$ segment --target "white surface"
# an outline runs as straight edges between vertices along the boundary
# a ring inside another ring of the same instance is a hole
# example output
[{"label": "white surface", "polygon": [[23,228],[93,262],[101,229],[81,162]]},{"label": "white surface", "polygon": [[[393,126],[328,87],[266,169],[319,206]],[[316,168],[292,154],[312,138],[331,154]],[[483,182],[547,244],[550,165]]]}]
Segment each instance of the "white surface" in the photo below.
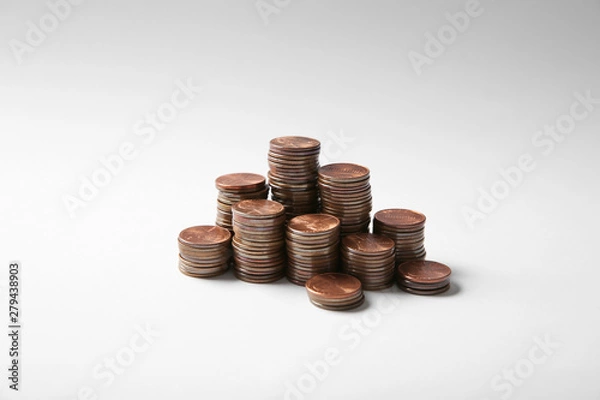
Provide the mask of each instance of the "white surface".
[{"label": "white surface", "polygon": [[[305,399],[499,399],[504,392],[491,388],[494,377],[527,357],[537,337],[548,336],[562,345],[507,397],[518,399],[600,399],[600,305],[597,287],[600,277],[595,251],[597,246],[600,106],[591,114],[547,157],[530,142],[534,132],[568,111],[576,91],[600,95],[599,3],[595,2],[482,2],[487,11],[418,77],[406,57],[410,50],[422,51],[425,33],[445,25],[444,14],[464,9],[464,2],[399,3],[293,1],[265,27],[252,3],[176,2],[167,9],[154,2],[129,1],[110,4],[87,1],[18,67],[7,46],[0,65],[1,178],[0,265],[17,258],[23,264],[23,391],[10,394],[2,372],[0,398],[13,399],[77,398],[79,389],[87,385],[101,399],[284,398],[286,381],[295,384],[330,347],[339,350],[342,359]],[[269,138],[300,133],[328,142],[340,131],[354,140],[344,148],[331,147],[327,160],[356,162],[371,168],[375,210],[391,207],[413,208],[427,214],[426,243],[429,257],[453,267],[454,294],[429,298],[409,295],[394,289],[387,295],[399,301],[390,312],[376,319],[384,293],[367,293],[368,307],[352,313],[330,313],[310,306],[303,289],[283,281],[270,285],[250,285],[230,277],[197,281],[178,273],[176,236],[183,227],[215,221],[215,176],[238,171],[266,173]],[[531,152],[538,165],[489,217],[470,230],[461,213],[462,206],[474,206],[479,186],[488,190],[500,177],[498,169],[514,165],[522,153]],[[70,219],[61,197],[78,192],[80,175],[89,177],[101,164],[96,160],[116,151],[125,140],[133,142],[140,153],[89,204]],[[204,89],[148,146],[134,132],[132,125],[170,99],[176,80],[190,77]],[[110,384],[93,376],[95,367],[122,350],[147,322],[162,334]],[[24,38],[26,21],[44,15],[46,5],[9,2],[8,12],[0,17],[1,39]],[[373,326],[353,350],[347,324],[365,320]],[[2,349],[2,366],[9,360]]]}]

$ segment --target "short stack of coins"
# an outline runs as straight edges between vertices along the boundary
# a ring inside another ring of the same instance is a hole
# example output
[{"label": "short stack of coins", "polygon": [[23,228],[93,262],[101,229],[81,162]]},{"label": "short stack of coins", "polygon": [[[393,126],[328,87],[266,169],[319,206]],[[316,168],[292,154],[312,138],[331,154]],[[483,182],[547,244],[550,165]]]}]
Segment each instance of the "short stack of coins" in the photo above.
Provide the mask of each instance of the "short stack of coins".
[{"label": "short stack of coins", "polygon": [[289,219],[299,215],[319,212],[319,198],[317,186],[317,176],[319,165],[320,142],[315,139],[298,136],[288,136],[271,139],[268,157],[269,169],[268,178],[271,189],[271,199],[284,205]]},{"label": "short stack of coins", "polygon": [[254,283],[267,283],[277,281],[285,275],[285,230],[284,225],[286,220],[285,209],[279,202],[263,199],[255,199],[253,200],[244,200],[237,203],[232,207],[234,237],[232,241],[234,264],[234,273],[237,278],[244,281]]},{"label": "short stack of coins", "polygon": [[394,283],[395,265],[395,246],[394,241],[386,236],[368,233],[359,233],[345,236],[342,240],[341,247],[341,257],[342,271],[358,278],[362,283],[364,290],[380,290],[391,287]]},{"label": "short stack of coins", "polygon": [[396,265],[404,262],[414,260],[423,260],[426,256],[426,252],[424,244],[425,215],[415,211],[404,209],[387,209],[376,212],[373,221],[373,233],[382,234],[389,237],[395,241],[396,251]]},{"label": "short stack of coins", "polygon": [[414,260],[400,264],[397,269],[397,278],[398,286],[403,290],[412,294],[425,295],[433,295],[445,292],[450,288],[450,281],[451,269],[447,266],[438,262],[423,260]]},{"label": "short stack of coins", "polygon": [[268,196],[268,189],[265,177],[261,175],[252,173],[233,173],[220,176],[215,180],[215,186],[219,191],[217,201],[217,210],[216,225],[217,225],[232,231],[232,218],[231,207],[236,203],[242,200],[251,199],[266,199]]},{"label": "short stack of coins", "polygon": [[304,286],[307,280],[318,274],[329,272],[334,272],[338,269],[339,257],[340,221],[336,217],[325,214],[307,214],[293,218],[288,222],[286,231],[287,269],[287,277],[290,282]]},{"label": "short stack of coins", "polygon": [[370,224],[370,214],[372,207],[372,201],[370,181],[370,172],[368,168],[359,165],[346,163],[337,163],[324,166],[319,169],[318,179],[321,201],[321,211],[335,216],[341,220],[341,236],[353,233],[367,232]]},{"label": "short stack of coins", "polygon": [[347,310],[355,308],[361,305],[364,301],[364,297],[361,281],[350,275],[338,273],[325,273],[313,277],[307,281],[305,285],[309,299],[315,306],[328,310],[339,311]]},{"label": "short stack of coins", "polygon": [[181,231],[178,238],[179,253],[179,269],[184,274],[193,277],[206,278],[220,275],[227,271],[231,254],[230,244],[231,240],[231,233],[226,229],[216,226],[194,226]]}]

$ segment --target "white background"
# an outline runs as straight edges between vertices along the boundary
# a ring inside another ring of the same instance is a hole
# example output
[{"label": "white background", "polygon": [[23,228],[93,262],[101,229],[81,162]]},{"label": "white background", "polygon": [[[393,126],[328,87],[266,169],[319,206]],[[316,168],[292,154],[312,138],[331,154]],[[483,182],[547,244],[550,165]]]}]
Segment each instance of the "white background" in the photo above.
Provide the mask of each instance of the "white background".
[{"label": "white background", "polygon": [[[37,22],[49,11],[45,1],[3,1],[0,17],[0,87],[1,175],[0,265],[16,259],[23,263],[22,391],[12,393],[2,369],[0,395],[3,399],[75,399],[85,386],[99,399],[284,398],[287,382],[295,386],[330,347],[340,351],[340,363],[329,370],[326,378],[300,395],[308,399],[502,399],[600,399],[600,331],[597,250],[600,104],[547,156],[531,142],[536,132],[568,113],[578,91],[600,99],[600,4],[596,1],[481,1],[482,14],[418,75],[408,59],[410,50],[424,54],[425,32],[435,33],[448,23],[444,14],[464,10],[464,2],[292,1],[264,22],[252,1],[198,2],[87,1],[73,8],[61,25],[19,63],[8,43],[13,39],[25,41],[28,21]],[[451,265],[455,289],[445,296],[416,297],[393,288],[389,293],[367,293],[367,305],[356,312],[333,313],[311,306],[303,289],[284,280],[272,285],[245,284],[230,275],[205,281],[188,278],[177,271],[177,234],[188,226],[215,222],[215,178],[223,173],[248,171],[266,174],[269,138],[295,134],[317,137],[329,149],[322,162],[348,161],[365,165],[371,170],[375,210],[392,207],[412,208],[427,214],[426,243],[429,258]],[[510,168],[527,152],[537,165],[487,216],[470,227],[462,213],[464,207],[476,208],[480,188],[487,191],[502,178],[498,170]],[[191,80],[203,89],[150,144],[134,133],[134,125],[170,99],[177,81]],[[132,142],[138,152],[98,194],[70,216],[64,203],[65,196],[78,196],[81,178],[90,178],[124,142]],[[127,348],[138,327],[149,325],[161,335],[110,383],[94,377],[94,370]],[[561,343],[519,386],[495,390],[491,383],[507,370],[523,364],[538,337]],[[7,305],[6,267],[0,275],[2,302]],[[352,321],[371,324],[368,333],[357,334]],[[3,337],[0,364],[7,364],[8,338]],[[382,315],[380,302],[397,298],[389,313]],[[333,138],[342,133],[349,141],[340,146]]]}]

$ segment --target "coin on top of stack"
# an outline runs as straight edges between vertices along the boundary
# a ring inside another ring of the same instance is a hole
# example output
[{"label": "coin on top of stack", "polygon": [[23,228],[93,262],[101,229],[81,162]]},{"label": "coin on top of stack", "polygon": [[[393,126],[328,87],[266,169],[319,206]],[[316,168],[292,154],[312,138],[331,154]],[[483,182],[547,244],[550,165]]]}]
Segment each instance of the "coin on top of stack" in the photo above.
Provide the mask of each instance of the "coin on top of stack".
[{"label": "coin on top of stack", "polygon": [[335,163],[320,167],[318,174],[318,181],[321,200],[321,211],[335,216],[341,220],[341,236],[353,233],[367,232],[370,222],[370,214],[372,207],[372,201],[369,169],[359,165],[348,163]]},{"label": "coin on top of stack", "polygon": [[320,142],[316,139],[298,136],[288,136],[271,139],[268,155],[269,170],[268,179],[271,190],[271,199],[284,205],[288,219],[304,214],[315,213],[319,210],[319,201],[317,185],[317,174],[319,167]]},{"label": "coin on top of stack", "polygon": [[287,269],[287,279],[293,283],[304,286],[307,280],[318,274],[337,271],[339,259],[340,222],[338,218],[325,214],[306,214],[293,218],[288,222],[286,231]]},{"label": "coin on top of stack", "polygon": [[403,290],[412,294],[425,295],[433,295],[445,292],[450,288],[450,280],[451,270],[447,265],[433,261],[423,260],[414,260],[400,264],[397,268],[397,278],[398,286]]},{"label": "coin on top of stack", "polygon": [[387,209],[376,212],[373,221],[373,233],[382,234],[389,237],[395,241],[396,249],[396,264],[412,260],[420,260],[426,258],[426,252],[424,244],[425,215],[415,211],[404,209]]},{"label": "coin on top of stack", "polygon": [[394,283],[395,263],[395,248],[394,241],[386,236],[369,233],[359,233],[345,236],[342,240],[341,249],[341,257],[342,271],[358,278],[362,283],[364,290],[380,290],[391,287]]},{"label": "coin on top of stack", "polygon": [[234,274],[238,279],[253,283],[267,283],[277,281],[285,275],[285,209],[280,203],[264,199],[241,200],[232,207],[234,236],[232,240],[234,263]]},{"label": "coin on top of stack", "polygon": [[215,185],[218,190],[216,226],[217,225],[232,231],[232,218],[231,207],[236,203],[242,200],[251,199],[266,199],[268,196],[268,188],[265,177],[261,175],[252,173],[233,173],[220,176],[215,180]]},{"label": "coin on top of stack", "polygon": [[364,301],[364,296],[360,280],[350,275],[339,273],[326,273],[317,275],[307,281],[305,285],[309,299],[316,306],[327,310],[340,311],[352,309],[360,306]]},{"label": "coin on top of stack", "polygon": [[231,254],[230,246],[231,234],[228,230],[217,226],[194,226],[181,231],[178,238],[179,253],[179,269],[183,274],[194,277],[205,278],[217,276],[222,274],[227,271]]}]

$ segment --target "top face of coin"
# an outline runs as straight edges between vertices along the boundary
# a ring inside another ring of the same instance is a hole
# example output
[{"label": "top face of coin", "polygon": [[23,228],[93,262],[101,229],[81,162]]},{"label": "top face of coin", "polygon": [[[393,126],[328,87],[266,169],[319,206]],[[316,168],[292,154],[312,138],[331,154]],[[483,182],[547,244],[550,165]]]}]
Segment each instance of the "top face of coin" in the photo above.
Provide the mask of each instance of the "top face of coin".
[{"label": "top face of coin", "polygon": [[382,235],[367,233],[358,233],[345,236],[342,240],[343,246],[361,253],[380,253],[392,250],[395,246],[394,240]]},{"label": "top face of coin", "polygon": [[320,142],[317,140],[312,138],[299,136],[286,136],[282,137],[275,138],[270,141],[270,147],[273,149],[280,149],[293,151],[294,150],[304,151],[308,150],[312,150],[320,148]]},{"label": "top face of coin", "polygon": [[308,280],[305,285],[308,291],[323,298],[332,299],[337,299],[349,297],[357,293],[362,288],[360,280],[350,275],[338,273],[326,273],[317,275]]},{"label": "top face of coin", "polygon": [[206,226],[196,226],[187,228],[180,232],[179,239],[181,242],[190,246],[207,246],[223,244],[227,243],[231,238],[231,233],[226,229],[216,226],[204,225]]},{"label": "top face of coin", "polygon": [[424,224],[426,220],[426,216],[418,212],[406,209],[386,209],[377,212],[373,218],[385,225],[395,227],[405,227],[416,226]]},{"label": "top face of coin", "polygon": [[261,189],[265,184],[266,180],[264,176],[252,173],[233,173],[220,176],[214,181],[218,190],[242,190]]},{"label": "top face of coin", "polygon": [[414,260],[403,263],[398,266],[398,274],[410,281],[417,283],[438,283],[448,279],[451,274],[451,269],[444,264],[432,261],[422,260]]},{"label": "top face of coin", "polygon": [[275,201],[264,199],[252,199],[250,200],[244,200],[237,203],[232,207],[232,211],[248,217],[263,218],[277,217],[285,212],[285,209],[283,205]]},{"label": "top face of coin", "polygon": [[306,214],[304,215],[298,216],[292,219],[288,223],[288,227],[290,230],[304,233],[317,233],[331,231],[340,225],[340,220],[332,215],[324,214]]},{"label": "top face of coin", "polygon": [[367,178],[370,172],[368,168],[356,164],[348,163],[335,163],[333,164],[329,164],[324,166],[319,169],[319,176],[325,179],[336,181],[356,181]]}]

